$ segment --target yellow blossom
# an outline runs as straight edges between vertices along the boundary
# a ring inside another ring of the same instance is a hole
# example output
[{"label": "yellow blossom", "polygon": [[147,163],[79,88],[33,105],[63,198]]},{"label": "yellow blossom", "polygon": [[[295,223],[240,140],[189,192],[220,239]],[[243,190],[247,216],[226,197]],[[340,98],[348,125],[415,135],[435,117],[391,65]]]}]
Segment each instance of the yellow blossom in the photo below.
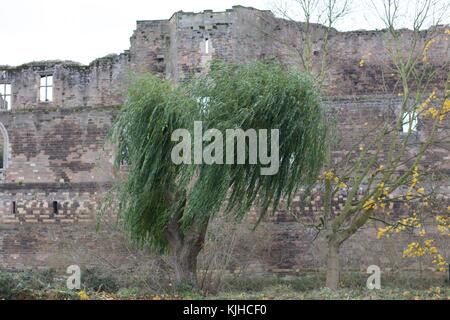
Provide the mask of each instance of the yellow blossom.
[{"label": "yellow blossom", "polygon": [[377,234],[377,239],[380,239],[391,232],[392,232],[393,228],[392,226],[390,226],[383,228],[379,228]]},{"label": "yellow blossom", "polygon": [[441,113],[439,117],[439,122],[442,122],[447,114],[450,113],[450,99],[446,99],[443,104],[441,111]]},{"label": "yellow blossom", "polygon": [[332,171],[325,171],[324,174],[325,179],[331,181],[333,179],[334,175]]},{"label": "yellow blossom", "polygon": [[408,201],[412,199],[413,195],[411,192],[412,191],[408,191],[406,196],[406,200],[408,200]]},{"label": "yellow blossom", "polygon": [[78,294],[78,295],[81,301],[82,300],[90,300],[90,298],[86,292],[84,291],[80,291]]},{"label": "yellow blossom", "polygon": [[433,39],[430,39],[430,40],[426,42],[424,47],[423,54],[423,61],[426,61],[427,59],[427,54],[430,47],[432,43],[433,43],[437,40]]},{"label": "yellow blossom", "polygon": [[434,108],[430,108],[426,111],[428,112],[424,114],[426,115],[429,114],[431,115],[433,119],[437,118],[439,114],[439,111]]},{"label": "yellow blossom", "polygon": [[363,210],[366,211],[372,210],[376,209],[377,205],[375,201],[376,200],[370,199],[368,200],[367,200],[363,206]]},{"label": "yellow blossom", "polygon": [[417,109],[419,112],[423,110],[428,107],[428,106],[431,102],[433,100],[437,99],[436,89],[433,89],[432,93],[430,95]]},{"label": "yellow blossom", "polygon": [[339,185],[339,187],[345,189],[343,188],[347,188],[347,186],[344,182],[340,182]]}]

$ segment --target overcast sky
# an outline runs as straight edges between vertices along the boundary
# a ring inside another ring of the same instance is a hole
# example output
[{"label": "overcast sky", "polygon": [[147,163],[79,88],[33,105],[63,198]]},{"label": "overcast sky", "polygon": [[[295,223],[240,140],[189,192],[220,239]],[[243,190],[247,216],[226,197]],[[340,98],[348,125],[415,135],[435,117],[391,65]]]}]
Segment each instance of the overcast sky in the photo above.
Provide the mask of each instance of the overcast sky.
[{"label": "overcast sky", "polygon": [[[222,0],[218,1],[206,0],[128,0],[124,1],[112,0],[1,0],[5,2],[0,11],[0,65],[16,65],[32,61],[56,59],[77,61],[86,64],[95,59],[111,53],[119,53],[129,48],[129,39],[135,27],[136,20],[168,19],[176,11],[187,11],[200,12],[206,9],[211,9],[215,11],[222,11],[236,5],[250,6],[260,9],[275,9],[274,3],[280,0]],[[383,27],[359,0],[353,6],[349,15],[336,26],[340,30],[371,29]],[[411,0],[401,0],[407,3]]]}]

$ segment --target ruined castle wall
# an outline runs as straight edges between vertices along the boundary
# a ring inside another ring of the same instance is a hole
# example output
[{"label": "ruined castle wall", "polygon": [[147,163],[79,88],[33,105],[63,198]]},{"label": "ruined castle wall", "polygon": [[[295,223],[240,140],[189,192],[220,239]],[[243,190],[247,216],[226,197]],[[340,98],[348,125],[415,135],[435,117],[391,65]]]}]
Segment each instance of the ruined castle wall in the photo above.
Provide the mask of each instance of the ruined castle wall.
[{"label": "ruined castle wall", "polygon": [[[94,259],[100,256],[107,260],[128,262],[129,251],[116,239],[123,239],[118,235],[107,237],[94,231],[94,227],[99,204],[109,187],[107,181],[108,173],[100,174],[93,158],[86,158],[85,151],[77,155],[74,149],[75,155],[60,159],[64,164],[55,168],[62,169],[72,180],[60,183],[54,172],[50,174],[47,183],[22,183],[12,182],[0,184],[0,224],[3,228],[0,237],[0,267],[13,268],[50,266],[63,269],[72,263],[101,267],[104,262]],[[242,256],[241,264],[233,266],[238,269],[250,265],[255,272],[289,273],[295,271],[313,270],[323,266],[326,252],[323,237],[314,240],[317,230],[305,228],[286,212],[281,211],[275,216],[270,218],[263,226],[271,245],[252,249],[257,251],[246,254],[248,243],[240,245],[236,251]],[[115,111],[108,108],[104,110],[85,108],[78,110],[53,111],[47,115],[28,113],[14,115],[16,120],[2,118],[5,123],[23,122],[22,126],[9,127],[14,137],[16,130],[35,127],[38,118],[41,130],[47,129],[54,133],[43,135],[58,137],[57,128],[72,128],[70,135],[79,139],[77,143],[82,143],[87,148],[92,148],[92,155],[100,155],[103,151],[103,139]],[[357,233],[343,248],[345,266],[350,269],[363,269],[372,264],[377,264],[385,270],[399,268],[417,268],[414,261],[399,261],[401,249],[411,238],[376,240],[377,225],[373,224]],[[329,107],[335,111],[343,138],[349,145],[361,131],[368,130],[367,123],[374,124],[383,116],[387,104],[392,103],[390,97],[375,96],[362,99],[343,99],[328,102]],[[305,216],[319,215],[322,211],[321,198],[315,198],[306,204],[295,198],[293,209]],[[26,139],[21,143],[21,154],[17,159],[27,155],[32,157],[30,161],[22,160],[21,165],[25,172],[36,157],[32,150],[26,151],[29,145],[44,143],[39,139],[32,143]],[[57,138],[48,140],[50,155],[58,154],[63,143]],[[245,236],[249,243],[257,243],[261,234],[248,231]],[[337,195],[334,204],[334,210],[339,210],[345,201],[345,195]],[[40,136],[39,130],[32,133],[26,131],[22,137]],[[58,201],[58,213],[54,212],[53,201]],[[12,215],[12,201],[16,202],[16,213]],[[42,165],[43,168],[53,168],[50,162]],[[389,210],[401,212],[394,204]],[[91,174],[98,174],[94,180],[88,179]],[[107,157],[102,157],[111,171]],[[75,172],[69,171],[72,166],[78,168]],[[74,118],[79,126],[73,127]],[[31,171],[30,177],[38,176]],[[12,168],[19,167],[12,162]],[[83,129],[83,125],[90,127]]]},{"label": "ruined castle wall", "polygon": [[[132,49],[141,52],[143,46],[150,48],[153,53],[146,52],[145,61],[153,61],[154,71],[162,72],[164,68],[167,76],[175,81],[183,81],[204,70],[207,62],[214,58],[243,63],[254,59],[275,58],[291,66],[301,66],[300,56],[303,46],[301,32],[305,26],[291,21],[276,18],[270,11],[260,11],[250,8],[237,6],[225,12],[177,13],[167,22],[156,21],[138,23],[138,27],[132,39]],[[328,94],[333,96],[369,94],[389,94],[393,92],[396,79],[391,59],[386,49],[391,41],[386,31],[363,31],[341,32],[332,29],[330,33],[328,66],[329,70],[325,79]],[[430,45],[425,59],[418,57],[425,69],[438,71],[435,80],[429,85],[442,88],[446,80],[446,72],[441,68],[443,61],[450,60],[450,50],[448,38],[442,27],[436,30],[436,37]],[[320,63],[323,52],[324,28],[318,25],[312,25],[310,33],[315,41],[313,49],[313,62],[316,72],[320,67]],[[403,30],[400,36],[402,45],[401,54],[406,55],[411,42],[411,31]],[[422,48],[428,31],[423,31],[417,45],[418,50]],[[204,49],[207,38],[209,50]],[[155,61],[155,55],[159,55],[160,59]]]},{"label": "ruined castle wall", "polygon": [[[94,218],[99,202],[103,195],[101,192],[101,184],[84,182],[68,184],[58,183],[32,183],[22,184],[8,183],[0,185],[0,224],[11,225],[34,224],[68,224],[82,222],[92,222]],[[55,211],[53,202],[57,202],[57,211]],[[13,213],[13,204],[15,208],[16,213]]]},{"label": "ruined castle wall", "polygon": [[28,110],[12,112],[0,112],[0,121],[4,126],[8,134],[10,147],[9,162],[6,174],[5,181],[9,183],[68,183],[109,181],[112,165],[111,154],[106,142],[106,136],[111,125],[113,115],[117,112],[117,108],[109,108],[97,109],[88,107],[75,110],[62,109],[42,112],[34,110]]},{"label": "ruined castle wall", "polygon": [[0,120],[8,135],[9,146],[8,151],[8,165],[5,171],[4,179],[0,184],[0,224],[16,225],[27,224],[62,224],[92,221],[105,190],[104,183],[110,181],[112,170],[112,159],[111,148],[106,141],[107,134],[117,110],[116,108],[96,108],[86,107],[75,109],[46,109],[45,112],[31,109],[0,113]]},{"label": "ruined castle wall", "polygon": [[[129,52],[99,59],[87,66],[66,62],[54,62],[33,63],[18,67],[0,67],[0,83],[12,83],[13,111],[0,111],[0,128],[7,133],[7,166],[4,180],[0,182],[0,268],[66,267],[74,262],[80,264],[96,263],[95,257],[117,262],[126,261],[130,251],[125,249],[119,236],[102,236],[95,233],[94,226],[99,204],[106,191],[113,176],[111,149],[104,141],[118,108],[123,103],[128,85],[135,73],[152,72],[177,82],[184,81],[207,69],[208,62],[215,57],[229,61],[246,62],[253,59],[276,58],[291,66],[300,66],[299,51],[302,47],[300,32],[301,24],[275,18],[271,12],[239,7],[223,12],[177,13],[168,20],[150,21],[139,21],[130,41],[131,45]],[[331,99],[328,103],[336,119],[345,149],[350,148],[360,136],[375,126],[386,116],[386,108],[398,108],[402,97],[391,98],[395,80],[385,54],[379,50],[385,46],[386,36],[382,31],[332,32],[330,46],[330,69],[326,84]],[[263,270],[316,268],[322,266],[324,254],[321,239],[314,243],[314,230],[304,229],[294,220],[282,212],[265,224],[274,242],[255,255],[261,257],[251,263]],[[398,267],[398,250],[404,242],[389,241],[375,242],[375,226],[371,225],[356,235],[345,245],[345,262],[349,267],[358,269],[374,263],[384,267]],[[442,39],[431,44],[427,58],[428,66],[436,69],[449,59],[449,41]],[[444,172],[450,172],[450,157],[447,146],[440,146],[426,157],[427,163]],[[41,75],[53,75],[54,88],[53,101],[43,103],[39,101],[39,83]],[[315,69],[320,60],[324,29],[316,25],[313,31],[317,41],[314,49]],[[296,208],[310,214],[319,214],[323,209],[318,198],[307,204],[295,203]],[[82,252],[92,252],[91,258],[82,260],[71,253],[68,244],[72,244]],[[442,85],[447,70],[439,70],[437,77],[430,87]],[[447,120],[437,132],[442,137],[449,136],[450,126]],[[418,142],[426,132],[426,121],[419,120]],[[345,199],[340,194],[335,201],[336,211]],[[257,235],[248,234],[249,243],[258,242]],[[339,160],[345,151],[336,150],[334,159]],[[392,258],[384,258],[386,249],[392,253]],[[379,253],[366,254],[369,249]],[[409,32],[404,32],[405,44]],[[450,190],[447,182],[447,195]]]},{"label": "ruined castle wall", "polygon": [[96,231],[96,221],[91,219],[87,222],[75,219],[76,223],[71,222],[69,218],[64,222],[46,223],[38,222],[32,223],[14,224],[0,223],[0,270],[17,270],[44,269],[53,268],[65,274],[67,267],[71,265],[80,265],[83,269],[89,267],[106,268],[119,268],[136,262],[133,256],[133,250],[126,246],[123,234],[111,229],[106,229],[103,224],[101,231]]},{"label": "ruined castle wall", "polygon": [[170,44],[168,60],[171,62],[167,67],[167,75],[175,81],[184,81],[190,78],[194,75],[206,70],[207,64],[213,56],[223,58],[231,57],[230,53],[231,33],[229,26],[230,24],[230,12],[223,12],[217,13],[210,11],[206,11],[202,14],[184,13],[178,13],[173,16],[170,21]]},{"label": "ruined castle wall", "polygon": [[[41,109],[57,107],[70,108],[89,106],[114,106],[121,105],[125,96],[128,79],[128,54],[117,55],[98,59],[88,66],[83,66],[72,63],[54,61],[39,63],[33,63],[17,67],[0,67],[0,81],[12,84],[12,106],[13,110],[22,109]],[[53,75],[53,100],[46,102],[41,102],[40,96],[40,78],[45,75]]]},{"label": "ruined castle wall", "polygon": [[[301,31],[304,25],[277,18],[270,12],[237,6],[224,12],[205,11],[201,13],[176,13],[168,20],[146,21],[138,21],[136,29],[130,39],[130,50],[120,55],[114,55],[99,59],[87,66],[64,62],[55,62],[35,63],[9,68],[0,67],[0,82],[8,81],[13,83],[13,108],[66,107],[117,105],[123,103],[128,83],[132,74],[146,72],[159,73],[176,82],[183,81],[207,69],[207,62],[216,57],[229,61],[246,62],[254,59],[277,58],[287,65],[294,66],[301,66],[300,54],[303,49]],[[332,30],[330,34],[329,53],[329,71],[325,79],[328,94],[333,96],[379,94],[392,93],[396,80],[393,70],[393,66],[385,49],[390,41],[385,31],[363,31],[339,32]],[[441,68],[443,62],[450,60],[450,42],[443,28],[439,28],[434,41],[430,44],[426,59],[422,61],[423,67],[432,70],[437,70],[436,77],[430,87],[436,86],[442,88],[446,80],[446,71]],[[54,102],[39,102],[39,77],[44,74],[54,74]],[[313,24],[310,31],[315,41],[313,51],[314,67],[316,71],[320,66],[325,28]],[[411,31],[403,30],[400,35],[404,55],[411,40]],[[417,44],[418,48],[423,47],[427,31],[423,31],[422,37]],[[418,57],[420,62],[424,57]]]},{"label": "ruined castle wall", "polygon": [[166,63],[169,61],[168,56],[168,50],[171,40],[169,34],[169,22],[165,20],[158,20],[156,21],[137,21],[137,27],[130,39],[131,44],[130,51],[130,71],[137,73],[151,72],[152,73],[165,73]]},{"label": "ruined castle wall", "polygon": [[[329,61],[330,69],[329,92],[341,95],[384,93],[401,92],[401,87],[394,87],[397,81],[392,60],[386,50],[391,44],[388,36],[385,31],[352,31],[354,32],[335,33],[330,40],[330,54]],[[425,57],[416,53],[419,64],[419,69],[428,72],[437,71],[436,76],[430,84],[428,91],[434,87],[443,88],[447,79],[446,71],[442,68],[444,62],[450,60],[450,44],[444,28],[440,28],[431,44]],[[412,41],[411,31],[403,30],[400,36],[401,47],[400,51],[403,56],[407,54]],[[423,31],[417,45],[419,51],[425,46],[425,40],[428,32]],[[411,88],[415,87],[414,83],[410,83]]]}]

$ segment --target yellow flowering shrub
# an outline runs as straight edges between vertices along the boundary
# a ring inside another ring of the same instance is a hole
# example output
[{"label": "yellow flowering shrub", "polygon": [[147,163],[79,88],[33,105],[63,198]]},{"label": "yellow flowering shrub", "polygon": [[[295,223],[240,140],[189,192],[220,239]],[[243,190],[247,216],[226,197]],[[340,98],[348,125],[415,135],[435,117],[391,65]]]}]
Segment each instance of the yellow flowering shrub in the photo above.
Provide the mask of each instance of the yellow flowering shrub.
[{"label": "yellow flowering shrub", "polygon": [[[419,240],[409,243],[403,252],[403,258],[420,258],[428,256],[432,258],[431,262],[436,265],[438,271],[443,272],[446,270],[447,263],[445,259],[434,244],[435,240],[433,239],[422,239],[428,235],[428,233],[418,219],[416,213],[413,213],[411,217],[405,218],[402,219],[395,224],[384,227],[378,229],[377,234],[377,239],[380,239],[384,237],[388,238],[391,234],[403,232],[409,228],[418,230]],[[445,216],[442,215],[435,217],[438,224],[437,229],[441,234],[450,236],[450,216]]]},{"label": "yellow flowering shrub", "polygon": [[436,255],[438,252],[437,248],[433,245],[434,240],[433,239],[429,239],[425,241],[423,245],[419,244],[419,242],[413,242],[409,244],[408,244],[407,248],[403,251],[403,256],[408,258],[415,257],[421,257],[428,254],[429,255]]},{"label": "yellow flowering shrub", "polygon": [[414,212],[411,217],[404,218],[398,221],[393,225],[388,226],[383,228],[379,228],[377,234],[377,239],[381,239],[385,236],[389,237],[390,234],[395,233],[400,233],[408,229],[409,227],[410,229],[417,228],[422,228],[422,225],[417,218],[416,214]]},{"label": "yellow flowering shrub", "polygon": [[438,248],[433,245],[434,241],[433,239],[426,239],[422,245],[418,242],[411,242],[403,252],[403,256],[406,258],[412,258],[417,257],[419,258],[425,256],[432,256],[432,263],[437,265],[438,271],[445,272],[447,263],[442,255],[438,253]]}]

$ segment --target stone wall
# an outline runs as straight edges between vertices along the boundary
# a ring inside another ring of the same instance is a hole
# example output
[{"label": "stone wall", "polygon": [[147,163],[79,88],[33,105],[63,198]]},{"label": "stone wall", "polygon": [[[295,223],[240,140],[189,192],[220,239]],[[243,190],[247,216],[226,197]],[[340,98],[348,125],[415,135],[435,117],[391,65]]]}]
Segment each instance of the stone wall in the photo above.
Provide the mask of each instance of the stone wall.
[{"label": "stone wall", "polygon": [[[0,67],[0,81],[12,83],[12,106],[13,110],[22,109],[42,109],[56,107],[70,108],[88,106],[92,107],[103,106],[120,105],[123,101],[126,86],[129,55],[125,53],[120,55],[114,55],[95,60],[88,66],[84,66],[77,63],[62,61],[54,61],[36,62],[16,67]],[[53,75],[53,100],[48,102],[41,102],[39,94],[40,78],[45,75]]]},{"label": "stone wall", "polygon": [[17,184],[8,183],[0,185],[0,224],[36,224],[40,223],[49,224],[64,224],[82,222],[92,222],[103,194],[101,191],[103,186],[106,191],[106,186],[96,183],[75,183],[65,184],[53,183]]},{"label": "stone wall", "polygon": [[[95,222],[99,203],[107,190],[114,175],[112,164],[112,149],[106,141],[106,136],[120,105],[124,102],[127,88],[134,75],[146,72],[156,73],[178,83],[206,70],[211,59],[218,58],[241,63],[254,59],[275,58],[290,66],[299,66],[298,50],[302,45],[299,31],[304,25],[276,18],[271,12],[237,6],[224,12],[176,13],[168,20],[139,21],[130,40],[130,49],[119,55],[113,55],[98,59],[86,66],[66,61],[36,62],[16,67],[0,67],[0,83],[12,84],[12,111],[0,111],[0,131],[6,157],[4,175],[0,175],[0,268],[20,269],[42,267],[65,267],[70,264],[100,265],[106,261],[126,262],[130,253],[120,233],[95,233]],[[326,81],[330,107],[336,118],[345,148],[352,146],[359,136],[367,131],[383,118],[386,107],[396,108],[400,98],[391,96],[395,80],[385,52],[381,51],[386,40],[384,31],[365,31],[343,32],[332,31],[330,41],[330,68]],[[314,269],[323,266],[324,251],[321,239],[313,241],[314,231],[302,227],[285,213],[281,212],[264,224],[272,243],[251,253],[252,261],[246,261],[242,255],[242,264],[252,265],[261,271]],[[373,263],[392,268],[398,267],[398,249],[403,243],[389,240],[375,242],[375,229],[373,224],[355,235],[343,249],[347,266],[356,269],[364,268]],[[447,72],[438,69],[449,59],[449,46],[442,29],[439,38],[430,48],[427,67],[438,70],[437,76],[430,87],[442,87]],[[445,173],[450,173],[449,148],[443,145],[427,156],[427,163]],[[53,100],[40,103],[39,86],[41,76],[53,75]],[[324,28],[315,25],[313,32],[317,40],[314,51],[316,69],[320,57]],[[312,214],[322,211],[319,199],[307,204],[296,203],[297,209]],[[260,235],[248,231],[246,243],[258,242]],[[420,121],[417,139],[421,139],[426,132],[426,122]],[[447,120],[438,133],[448,137],[450,126]],[[403,31],[404,43],[408,43],[410,31]],[[334,153],[336,160],[343,154],[339,150]],[[450,194],[450,185],[441,186]],[[337,210],[343,199],[336,199]],[[242,251],[250,250],[242,243]],[[385,255],[386,251],[392,252],[392,257]],[[375,251],[367,255],[369,249]]]},{"label": "stone wall", "polygon": [[35,109],[11,112],[0,112],[0,120],[8,134],[9,148],[9,160],[7,169],[5,173],[5,182],[12,183],[64,183],[97,182],[109,181],[112,168],[112,160],[111,151],[107,145],[106,136],[117,108],[81,108],[68,110],[64,109],[53,110],[47,109],[41,111]]}]

